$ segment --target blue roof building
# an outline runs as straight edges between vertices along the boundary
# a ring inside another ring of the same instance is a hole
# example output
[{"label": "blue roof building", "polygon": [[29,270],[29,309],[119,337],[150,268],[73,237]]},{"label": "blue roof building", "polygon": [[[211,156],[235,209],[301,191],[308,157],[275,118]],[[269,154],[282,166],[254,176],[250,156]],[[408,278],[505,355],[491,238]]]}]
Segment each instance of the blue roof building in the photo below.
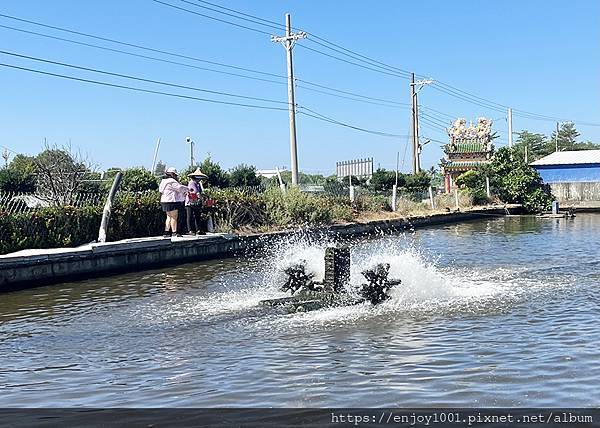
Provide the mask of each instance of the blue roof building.
[{"label": "blue roof building", "polygon": [[530,164],[541,174],[545,183],[551,184],[555,183],[600,182],[600,150],[583,150],[581,151],[563,151],[553,153]]}]

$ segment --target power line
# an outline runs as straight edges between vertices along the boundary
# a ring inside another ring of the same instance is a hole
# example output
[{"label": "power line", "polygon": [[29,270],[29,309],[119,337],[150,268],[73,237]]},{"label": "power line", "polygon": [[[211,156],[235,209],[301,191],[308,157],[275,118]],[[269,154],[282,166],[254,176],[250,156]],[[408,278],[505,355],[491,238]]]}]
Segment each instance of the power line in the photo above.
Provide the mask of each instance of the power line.
[{"label": "power line", "polygon": [[[238,14],[243,15],[247,17],[241,17],[234,14],[225,12],[209,7],[205,6],[186,0],[178,0],[184,3],[200,8],[201,8],[215,12],[238,19],[261,25],[278,30],[285,29],[285,26],[281,24],[273,22],[271,23],[264,19],[257,17],[250,17],[253,19],[248,19],[249,15],[227,8],[219,6],[220,5],[210,4],[222,9],[227,10],[233,11]],[[208,4],[208,2],[204,2],[200,2]]]},{"label": "power line", "polygon": [[[179,0],[182,2],[239,19],[279,30],[286,27],[282,24],[253,15],[245,13],[235,9],[229,8],[202,0],[196,0],[192,1],[186,0]],[[394,72],[404,74],[408,77],[411,72],[394,67],[361,54],[327,40],[313,33],[307,33],[312,37],[318,40],[309,39],[309,41],[341,54],[362,62],[366,63],[372,66]],[[219,9],[216,9],[198,4],[198,3],[207,4]],[[301,30],[294,27],[293,30]],[[225,10],[232,13],[222,12]]]},{"label": "power line", "polygon": [[146,93],[155,94],[179,98],[219,104],[252,108],[273,110],[288,111],[287,107],[274,107],[240,103],[218,100],[197,97],[160,91],[151,90],[106,82],[82,78],[34,69],[4,63],[0,63],[0,66],[14,69],[24,71],[71,80],[98,85]]},{"label": "power line", "polygon": [[[370,60],[370,58],[367,62],[364,58],[369,58],[365,56],[355,53],[348,49],[342,47],[331,42],[326,42],[332,45],[342,49],[338,49],[330,46],[325,43],[322,43],[317,40],[312,39],[308,38],[307,40],[311,41],[311,42],[358,61],[364,62],[370,66],[374,67],[397,74],[408,79],[411,75],[411,73],[407,71],[386,65],[385,67],[378,64],[384,64],[378,61]],[[309,32],[309,37],[311,34],[314,38],[325,41],[325,40]],[[351,52],[353,54],[345,53],[347,52]]]},{"label": "power line", "polygon": [[285,85],[285,82],[240,74],[193,65],[181,62],[164,59],[146,55],[138,54],[121,50],[69,39],[36,32],[3,25],[0,25],[0,28],[9,29],[15,31],[61,41],[83,46],[102,50],[126,55],[149,60],[164,63],[200,70],[212,72],[220,74],[233,76],[253,80]]},{"label": "power line", "polygon": [[212,90],[177,84],[138,77],[86,67],[30,56],[6,51],[0,50],[0,54],[2,54],[55,65],[96,73],[132,80],[155,84],[189,90],[209,93],[224,96],[260,101],[279,104],[287,104],[287,102],[278,100],[273,100],[264,98],[248,96]]},{"label": "power line", "polygon": [[359,67],[372,71],[387,75],[393,76],[399,78],[408,78],[405,76],[370,67],[338,57],[316,49],[306,46],[302,44],[297,45],[302,48],[319,54],[339,61],[353,65]]},{"label": "power line", "polygon": [[[299,110],[298,113],[320,120],[324,121],[341,126],[349,128],[363,132],[371,134],[385,137],[398,138],[406,137],[406,135],[393,134],[385,132],[372,130],[360,127],[343,122],[324,115],[304,106],[298,106]],[[311,113],[306,113],[304,110],[305,110]]]},{"label": "power line", "polygon": [[[377,72],[394,76],[408,78],[411,74],[406,70],[392,66],[336,44],[313,33],[308,33],[311,37],[309,41],[353,59],[369,65],[370,67],[325,53],[316,49],[301,45],[305,48],[334,59]],[[216,4],[201,0],[190,1],[186,0],[179,0],[185,3],[256,24],[266,26],[270,28],[280,29],[284,26],[279,23]],[[507,106],[473,94],[442,82],[437,81],[438,90],[460,99],[492,110],[507,109]],[[556,121],[565,121],[565,119],[526,111],[519,109],[513,109],[516,116],[537,120]],[[260,30],[240,25],[203,14],[198,15],[251,30],[260,32]],[[574,121],[580,124],[592,126],[600,126],[597,122]],[[158,0],[153,1],[193,13],[195,12],[165,3]],[[217,9],[201,5],[195,2],[211,5]],[[233,13],[222,12],[226,10]]]},{"label": "power line", "polygon": [[346,99],[369,104],[373,105],[377,105],[392,108],[406,108],[405,106],[390,104],[379,102],[370,101],[365,99],[356,98],[348,96],[341,95],[316,89],[301,85],[297,85],[297,87],[310,91],[327,95],[339,98]]},{"label": "power line", "polygon": [[341,93],[370,100],[402,106],[410,106],[410,103],[403,103],[391,100],[362,95],[360,94],[343,90],[337,89],[327,86],[296,78],[296,81],[314,86],[332,91]]},{"label": "power line", "polygon": [[[4,14],[0,14],[1,17],[26,23],[63,32],[77,35],[126,46],[180,58],[239,70],[268,76],[286,79],[286,76],[259,70],[252,69],[213,61],[192,56],[172,52],[127,42],[87,33],[55,26]],[[26,32],[25,30],[21,30],[10,27],[4,27],[16,30]],[[48,37],[54,37],[32,32],[31,33]],[[60,39],[64,41],[71,41],[67,39]]]},{"label": "power line", "polygon": [[[136,57],[148,60],[171,64],[190,68],[248,79],[283,85],[287,84],[286,82],[229,72],[205,67],[201,67],[185,63],[126,51],[51,35],[4,25],[0,25],[1,28],[78,45]],[[182,58],[245,71],[255,73],[282,78],[287,78],[284,76],[275,74],[217,62],[175,53],[140,45],[121,41],[87,33],[83,33],[76,31],[32,21],[0,14],[0,16],[40,26],[109,42],[117,44],[144,50]],[[324,85],[301,79],[296,79],[296,81],[331,91],[380,102],[403,106],[408,104],[364,95],[331,87]],[[310,90],[312,88],[304,88]]]},{"label": "power line", "polygon": [[234,26],[252,31],[270,36],[271,34],[268,32],[229,21],[204,14],[185,8],[178,6],[159,0],[151,0],[151,1],[179,10],[184,11],[188,13],[203,17]]}]

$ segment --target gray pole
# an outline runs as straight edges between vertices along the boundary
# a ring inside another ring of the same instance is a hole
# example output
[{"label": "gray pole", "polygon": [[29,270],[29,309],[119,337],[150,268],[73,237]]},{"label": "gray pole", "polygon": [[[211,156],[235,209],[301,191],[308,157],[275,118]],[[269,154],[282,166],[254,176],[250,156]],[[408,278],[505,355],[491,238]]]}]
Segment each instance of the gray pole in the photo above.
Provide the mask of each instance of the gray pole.
[{"label": "gray pole", "polygon": [[293,46],[291,22],[291,16],[288,12],[286,15],[286,36],[287,40],[285,46],[287,53],[288,89],[288,93],[290,130],[291,167],[292,177],[292,185],[298,185],[299,180],[297,147],[296,132],[295,109],[294,79],[293,74],[293,67],[292,50]]},{"label": "gray pole", "polygon": [[418,171],[418,163],[417,159],[418,155],[418,137],[416,117],[417,113],[416,106],[415,79],[414,73],[412,72],[410,87],[411,100],[412,110],[412,126],[413,148],[413,174],[416,174]]},{"label": "gray pole", "polygon": [[418,94],[415,90],[415,118],[416,150],[417,151],[416,158],[416,173],[421,172],[420,160],[420,156],[421,148],[420,143],[419,128],[419,124],[418,101]]},{"label": "gray pole", "polygon": [[153,175],[156,166],[157,158],[159,150],[161,140],[160,136],[157,141],[153,159],[152,166],[150,171]]},{"label": "gray pole", "polygon": [[509,148],[512,148],[513,144],[513,137],[512,118],[512,109],[510,108],[508,108],[508,136]]},{"label": "gray pole", "polygon": [[109,222],[112,210],[112,206],[114,198],[120,185],[122,177],[122,172],[118,171],[115,177],[112,185],[103,210],[103,214],[99,231],[98,238],[98,242],[106,242],[108,227]]},{"label": "gray pole", "polygon": [[193,168],[195,164],[194,149],[194,141],[189,137],[187,137],[187,141],[190,145],[190,168],[194,169]]}]

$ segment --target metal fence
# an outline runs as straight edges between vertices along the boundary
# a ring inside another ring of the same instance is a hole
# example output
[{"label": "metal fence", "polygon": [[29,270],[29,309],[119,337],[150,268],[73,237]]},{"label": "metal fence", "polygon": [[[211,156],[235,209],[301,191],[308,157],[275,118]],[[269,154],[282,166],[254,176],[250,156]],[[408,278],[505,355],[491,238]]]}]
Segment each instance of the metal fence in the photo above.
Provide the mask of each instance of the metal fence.
[{"label": "metal fence", "polygon": [[[11,214],[15,214],[34,211],[44,208],[52,207],[61,205],[57,201],[46,194],[32,193],[8,192],[0,191],[0,211]],[[72,195],[70,203],[68,205],[77,207],[92,206],[103,204],[106,194],[104,193],[77,193]]]}]

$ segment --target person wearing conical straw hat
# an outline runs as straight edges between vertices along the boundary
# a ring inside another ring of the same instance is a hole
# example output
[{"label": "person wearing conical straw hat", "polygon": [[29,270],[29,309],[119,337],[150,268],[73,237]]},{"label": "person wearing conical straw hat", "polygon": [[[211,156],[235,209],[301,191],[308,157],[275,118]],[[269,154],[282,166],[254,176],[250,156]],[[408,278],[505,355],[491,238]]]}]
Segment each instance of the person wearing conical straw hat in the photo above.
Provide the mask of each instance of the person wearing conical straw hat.
[{"label": "person wearing conical straw hat", "polygon": [[185,205],[187,221],[188,233],[190,235],[204,235],[206,232],[206,228],[201,217],[204,197],[203,192],[202,180],[206,180],[208,177],[198,167],[196,170],[188,174],[189,179],[188,188],[188,192],[186,196]]}]

